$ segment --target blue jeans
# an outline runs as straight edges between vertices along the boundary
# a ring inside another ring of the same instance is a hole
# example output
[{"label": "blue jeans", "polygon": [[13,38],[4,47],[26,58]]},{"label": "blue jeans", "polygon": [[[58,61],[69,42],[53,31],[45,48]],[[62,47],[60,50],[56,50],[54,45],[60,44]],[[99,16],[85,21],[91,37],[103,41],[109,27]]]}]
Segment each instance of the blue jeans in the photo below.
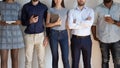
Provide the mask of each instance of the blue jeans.
[{"label": "blue jeans", "polygon": [[52,68],[58,68],[58,58],[59,60],[58,53],[58,42],[60,45],[62,56],[62,57],[64,68],[70,68],[69,63],[68,57],[69,51],[68,39],[68,35],[67,30],[58,31],[56,30],[51,29],[50,32],[50,46],[52,54]]},{"label": "blue jeans", "polygon": [[110,50],[112,55],[114,66],[114,68],[120,68],[120,41],[117,42],[111,43],[106,43],[100,42],[100,46],[102,55],[102,68],[109,68],[109,64],[110,54]]},{"label": "blue jeans", "polygon": [[79,63],[81,51],[82,51],[83,59],[84,64],[84,68],[91,68],[91,52],[92,46],[91,37],[90,36],[82,37],[78,36],[80,37],[73,35],[71,40],[71,44],[72,58],[72,68],[79,68]]}]

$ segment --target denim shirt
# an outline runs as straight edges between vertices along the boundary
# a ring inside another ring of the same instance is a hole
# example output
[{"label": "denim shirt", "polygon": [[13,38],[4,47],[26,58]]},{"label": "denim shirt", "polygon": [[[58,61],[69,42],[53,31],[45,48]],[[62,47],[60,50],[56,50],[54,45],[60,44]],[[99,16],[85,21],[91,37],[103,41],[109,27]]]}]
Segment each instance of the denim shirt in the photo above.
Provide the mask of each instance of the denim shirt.
[{"label": "denim shirt", "polygon": [[97,29],[96,33],[97,31],[97,36],[99,39],[101,41],[105,43],[109,43],[116,42],[120,40],[120,27],[118,27],[118,26],[114,24],[110,24],[106,22],[105,23],[104,17],[106,14],[111,16],[111,18],[117,21],[120,21],[120,4],[118,3],[114,3],[114,1],[110,9],[107,8],[107,6],[106,8],[104,4],[101,4],[95,8],[96,15],[94,16],[96,16],[95,19],[96,17],[94,25],[96,25],[96,31]]},{"label": "denim shirt", "polygon": [[[33,34],[40,33],[44,31],[44,21],[46,20],[47,12],[47,8],[48,10],[47,6],[39,2],[38,4],[34,6],[33,4],[32,6],[32,2],[28,2],[30,3],[25,4],[22,9],[22,16],[21,14],[22,25],[27,26],[25,30],[25,33],[29,34]],[[30,24],[29,20],[32,15],[38,15],[39,17],[38,22],[33,24]]]}]

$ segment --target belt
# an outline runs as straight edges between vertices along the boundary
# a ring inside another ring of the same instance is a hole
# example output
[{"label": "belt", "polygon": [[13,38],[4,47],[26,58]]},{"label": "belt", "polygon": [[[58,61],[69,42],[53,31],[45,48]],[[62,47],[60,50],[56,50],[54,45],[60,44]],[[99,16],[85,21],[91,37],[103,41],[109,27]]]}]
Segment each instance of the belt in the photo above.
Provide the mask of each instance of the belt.
[{"label": "belt", "polygon": [[85,38],[90,36],[91,35],[83,36],[72,35],[72,37],[79,38]]},{"label": "belt", "polygon": [[50,29],[53,31],[58,32],[62,32],[66,31],[66,29],[64,30],[58,30]]}]

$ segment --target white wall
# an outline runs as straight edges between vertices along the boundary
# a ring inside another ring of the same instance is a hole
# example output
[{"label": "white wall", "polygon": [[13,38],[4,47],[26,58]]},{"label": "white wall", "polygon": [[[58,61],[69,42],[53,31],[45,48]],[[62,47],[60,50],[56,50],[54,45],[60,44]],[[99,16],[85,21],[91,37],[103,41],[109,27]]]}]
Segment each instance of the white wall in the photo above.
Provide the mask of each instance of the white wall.
[{"label": "white wall", "polygon": [[[93,40],[92,55],[92,62],[91,60],[92,64],[92,68],[101,68],[101,55],[99,47],[98,42],[97,42],[92,39]],[[52,68],[52,65],[51,67],[52,63],[51,64],[52,60],[50,48],[48,45],[46,48],[46,55],[45,59],[46,57],[45,64],[45,68]],[[24,53],[24,49],[21,49],[19,55],[19,68],[24,68],[25,62],[25,58],[23,57],[25,57]],[[102,0],[87,0],[87,1],[86,5],[91,7],[94,8],[94,7],[102,2]],[[65,6],[70,9],[70,8],[74,8],[76,5],[76,0],[65,0]],[[49,7],[50,7],[51,3],[52,0],[39,0],[44,3]],[[37,63],[36,54],[35,52],[33,63],[33,68],[37,68]],[[25,3],[31,1],[29,0],[15,0],[17,1],[23,5]],[[61,54],[60,53],[59,60],[59,68],[63,68],[63,67],[62,64],[63,66],[61,58]],[[110,68],[113,68],[113,65],[112,60],[111,58],[110,64]],[[80,68],[83,68],[82,64],[83,64],[81,59],[80,62]],[[11,60],[9,60],[9,67],[7,68],[11,68]],[[69,58],[70,60],[70,65],[71,63],[71,54]],[[115,0],[113,1],[120,2],[120,0]]]}]

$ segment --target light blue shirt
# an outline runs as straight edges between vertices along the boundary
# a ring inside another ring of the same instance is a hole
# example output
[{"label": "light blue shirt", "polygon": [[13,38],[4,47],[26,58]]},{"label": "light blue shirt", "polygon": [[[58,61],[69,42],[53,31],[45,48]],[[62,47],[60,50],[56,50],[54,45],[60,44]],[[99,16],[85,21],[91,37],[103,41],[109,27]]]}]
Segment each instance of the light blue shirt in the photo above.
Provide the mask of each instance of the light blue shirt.
[{"label": "light blue shirt", "polygon": [[54,14],[58,14],[62,22],[63,23],[59,26],[52,27],[52,29],[57,30],[65,30],[66,29],[66,25],[67,15],[68,9],[64,8],[58,9],[54,8],[50,8],[48,11],[49,13]]},{"label": "light blue shirt", "polygon": [[119,21],[120,21],[120,4],[116,3],[113,3],[113,4],[109,10],[107,7],[106,8],[104,4],[101,4],[95,8],[95,13],[96,11],[95,16],[96,19],[95,20],[94,26],[95,24],[97,29],[96,30],[98,39],[103,42],[105,43],[109,43],[116,42],[120,40],[120,27],[118,27],[118,26],[114,24],[110,24],[106,22],[105,23],[104,17],[106,14],[110,15],[112,19]]},{"label": "light blue shirt", "polygon": [[[72,34],[74,35],[81,36],[86,36],[91,34],[91,27],[93,23],[94,19],[94,13],[93,9],[83,6],[85,7],[81,10],[80,11],[79,7],[75,8],[76,9],[72,9],[69,11],[68,18],[68,25],[71,30],[72,30]],[[85,19],[89,17],[92,17],[90,18],[92,19],[88,20]]]}]

